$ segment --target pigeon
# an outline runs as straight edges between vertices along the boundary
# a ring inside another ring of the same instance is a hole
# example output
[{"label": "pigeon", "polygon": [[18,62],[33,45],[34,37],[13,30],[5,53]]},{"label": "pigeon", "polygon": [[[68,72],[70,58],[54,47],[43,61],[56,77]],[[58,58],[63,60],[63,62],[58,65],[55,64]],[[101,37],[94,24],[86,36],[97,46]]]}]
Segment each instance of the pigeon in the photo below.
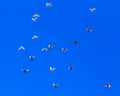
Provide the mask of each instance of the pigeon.
[{"label": "pigeon", "polygon": [[36,35],[35,35],[31,38],[34,39],[40,38]]},{"label": "pigeon", "polygon": [[29,59],[32,60],[36,57],[34,56],[29,56]]},{"label": "pigeon", "polygon": [[22,72],[27,73],[29,72],[29,69],[21,69]]},{"label": "pigeon", "polygon": [[73,70],[73,68],[74,67],[70,66],[69,65],[68,70]]},{"label": "pigeon", "polygon": [[17,49],[20,50],[25,50],[24,46],[21,46]]},{"label": "pigeon", "polygon": [[53,71],[51,72],[55,71],[56,68],[54,67],[50,67],[50,71]]},{"label": "pigeon", "polygon": [[86,29],[87,32],[92,32],[94,30],[90,29]]},{"label": "pigeon", "polygon": [[46,8],[49,7],[53,6],[52,5],[52,4],[47,2],[46,4]]},{"label": "pigeon", "polygon": [[92,12],[93,12],[97,9],[95,8],[90,8],[89,10]]},{"label": "pigeon", "polygon": [[76,40],[72,42],[75,44],[78,44],[78,41]]},{"label": "pigeon", "polygon": [[48,47],[48,49],[52,49],[53,47],[53,46],[49,44]]},{"label": "pigeon", "polygon": [[111,84],[110,83],[106,83],[105,86],[106,87],[110,88],[111,86]]},{"label": "pigeon", "polygon": [[47,51],[49,49],[45,48],[42,48],[41,51]]},{"label": "pigeon", "polygon": [[58,88],[59,86],[59,84],[54,83],[52,84],[54,88]]},{"label": "pigeon", "polygon": [[34,14],[32,18],[32,21],[35,22],[36,22],[36,20],[41,16],[38,14]]},{"label": "pigeon", "polygon": [[68,51],[68,49],[66,48],[62,48],[60,49],[64,52]]}]

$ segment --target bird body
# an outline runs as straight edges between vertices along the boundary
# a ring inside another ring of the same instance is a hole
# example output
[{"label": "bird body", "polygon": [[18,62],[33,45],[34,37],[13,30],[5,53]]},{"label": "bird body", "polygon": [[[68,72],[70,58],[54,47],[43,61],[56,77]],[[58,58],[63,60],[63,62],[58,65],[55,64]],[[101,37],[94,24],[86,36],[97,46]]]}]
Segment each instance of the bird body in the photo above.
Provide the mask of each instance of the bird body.
[{"label": "bird body", "polygon": [[72,42],[75,44],[78,44],[78,41],[76,40]]},{"label": "bird body", "polygon": [[25,50],[24,46],[21,46],[17,49],[20,50]]},{"label": "bird body", "polygon": [[110,83],[106,83],[105,86],[106,87],[110,88],[111,86],[111,84]]},{"label": "bird body", "polygon": [[34,56],[29,56],[29,59],[32,60],[36,57]]},{"label": "bird body", "polygon": [[51,3],[47,2],[46,5],[46,7],[51,7],[53,5]]},{"label": "bird body", "polygon": [[25,72],[23,73],[28,73],[29,71],[29,69],[21,69],[21,71]]},{"label": "bird body", "polygon": [[41,16],[38,14],[34,14],[32,18],[32,21],[36,22],[36,20]]},{"label": "bird body", "polygon": [[56,68],[54,67],[50,67],[50,71],[53,71],[51,72],[55,71]]},{"label": "bird body", "polygon": [[92,32],[94,30],[90,29],[87,29],[87,32]]},{"label": "bird body", "polygon": [[40,38],[36,35],[35,35],[31,38],[34,39]]},{"label": "bird body", "polygon": [[49,49],[45,48],[42,48],[41,51],[47,51]]},{"label": "bird body", "polygon": [[53,83],[53,87],[56,88],[60,87],[59,86],[59,84],[55,83]]},{"label": "bird body", "polygon": [[48,49],[52,49],[53,47],[53,46],[49,44],[48,47]]},{"label": "bird body", "polygon": [[90,11],[93,12],[97,9],[95,8],[90,8]]},{"label": "bird body", "polygon": [[73,70],[72,66],[70,66],[69,65],[68,70]]},{"label": "bird body", "polygon": [[68,51],[68,49],[66,48],[62,48],[60,49],[64,52]]}]

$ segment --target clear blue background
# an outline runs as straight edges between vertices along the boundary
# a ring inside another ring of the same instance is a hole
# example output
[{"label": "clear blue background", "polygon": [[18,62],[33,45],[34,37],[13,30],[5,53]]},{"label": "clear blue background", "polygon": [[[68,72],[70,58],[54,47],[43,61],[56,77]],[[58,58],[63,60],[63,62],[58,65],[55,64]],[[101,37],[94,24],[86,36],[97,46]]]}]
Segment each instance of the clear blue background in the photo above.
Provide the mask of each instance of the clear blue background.
[{"label": "clear blue background", "polygon": [[[119,0],[2,0],[0,3],[0,25],[1,23],[0,31],[1,35],[0,40],[0,54],[0,96],[120,96],[120,59],[120,23],[120,11]],[[41,48],[46,47],[49,43],[55,46],[53,50],[46,52],[41,52]],[[32,22],[31,18],[36,12],[41,16],[36,23]],[[29,68],[30,71],[27,75],[20,71],[23,68]],[[24,51],[19,51],[17,50],[20,45],[22,45],[27,49]],[[103,85],[108,82],[112,83],[112,88],[107,88]],[[57,68],[55,72],[50,72],[49,69],[50,66],[54,66]],[[53,6],[49,8],[44,7],[46,2],[50,2]],[[60,84],[59,88],[53,88],[52,83],[54,82]],[[62,46],[68,48],[68,52],[65,53],[61,51]],[[34,40],[31,39],[34,34],[38,35],[41,38]],[[35,59],[32,61],[28,60],[29,55],[35,55]],[[89,10],[90,7],[95,7],[96,11],[92,14]],[[90,28],[88,27],[93,28],[93,32],[91,33],[86,32],[86,28]],[[66,70],[68,65],[73,66],[73,71]],[[74,46],[73,42],[74,40],[78,40],[79,44]]]}]

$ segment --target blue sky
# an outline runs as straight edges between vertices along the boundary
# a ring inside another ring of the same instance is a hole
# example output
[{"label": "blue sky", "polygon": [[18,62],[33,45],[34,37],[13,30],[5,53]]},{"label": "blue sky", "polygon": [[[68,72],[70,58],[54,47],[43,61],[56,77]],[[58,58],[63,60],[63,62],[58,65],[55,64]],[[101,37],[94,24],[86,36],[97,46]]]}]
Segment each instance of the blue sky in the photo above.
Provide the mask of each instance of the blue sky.
[{"label": "blue sky", "polygon": [[[111,1],[105,0],[107,1],[102,0],[98,1],[94,0],[59,0],[18,0],[20,1],[13,0],[7,1],[1,1],[0,6],[1,11],[0,16],[1,26],[0,30],[1,34],[0,42],[1,46],[0,55],[1,60],[0,81],[0,96],[41,96],[79,96],[119,96],[120,76],[119,78],[120,70],[120,58],[120,47],[119,43],[120,39],[119,27],[120,18],[119,9],[120,9],[118,0]],[[45,47],[49,44],[55,45],[54,46],[53,50],[45,52],[41,52],[41,48]],[[31,20],[32,16],[37,12],[40,16],[36,23]],[[23,68],[29,68],[30,71],[27,75],[20,71]],[[54,89],[52,85],[53,81],[60,84],[59,88]],[[22,45],[27,49],[24,51],[17,51],[18,47]],[[50,2],[53,6],[49,8],[44,7],[46,2]],[[111,88],[107,88],[103,85],[108,82],[110,82],[112,86]],[[61,51],[62,46],[68,48],[68,52],[65,53]],[[49,69],[50,66],[55,66],[56,70],[54,72],[50,72]],[[33,40],[31,39],[34,34],[38,35],[40,39]],[[93,14],[88,9],[95,6],[96,10]],[[93,28],[93,32],[90,33],[86,32],[86,28]],[[34,55],[35,59],[32,61],[29,60],[29,55]],[[73,66],[73,71],[70,71],[66,68],[69,66]],[[78,40],[79,43],[76,45],[72,44],[74,40]]]}]

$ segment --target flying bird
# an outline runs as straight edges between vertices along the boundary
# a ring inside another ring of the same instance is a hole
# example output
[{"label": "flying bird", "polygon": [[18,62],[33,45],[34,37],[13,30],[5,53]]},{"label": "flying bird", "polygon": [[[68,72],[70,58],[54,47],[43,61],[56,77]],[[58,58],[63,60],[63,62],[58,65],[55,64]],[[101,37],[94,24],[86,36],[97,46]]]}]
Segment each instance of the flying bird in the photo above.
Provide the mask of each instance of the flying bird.
[{"label": "flying bird", "polygon": [[34,56],[29,56],[29,59],[32,60],[36,57]]},{"label": "flying bird", "polygon": [[41,16],[38,14],[34,14],[32,18],[32,21],[35,22],[36,22],[36,20]]},{"label": "flying bird", "polygon": [[36,35],[35,35],[31,38],[34,39],[40,38]]},{"label": "flying bird", "polygon": [[78,44],[78,41],[76,40],[72,42],[75,44]]},{"label": "flying bird", "polygon": [[73,70],[73,68],[74,67],[70,66],[69,65],[68,70]]},{"label": "flying bird", "polygon": [[59,84],[55,83],[52,84],[54,88],[58,88],[59,86]]},{"label": "flying bird", "polygon": [[56,68],[54,67],[50,67],[50,71],[53,71],[51,72],[55,71]]},{"label": "flying bird", "polygon": [[53,46],[49,44],[48,47],[48,49],[53,49]]},{"label": "flying bird", "polygon": [[68,49],[66,48],[62,48],[60,49],[64,52],[68,51]]},{"label": "flying bird", "polygon": [[45,48],[42,48],[41,51],[47,51],[49,49]]},{"label": "flying bird", "polygon": [[86,29],[87,32],[92,32],[94,30],[90,29]]},{"label": "flying bird", "polygon": [[51,7],[52,5],[52,4],[47,2],[46,5],[46,7]]},{"label": "flying bird", "polygon": [[25,50],[24,46],[21,46],[17,49],[20,50]]},{"label": "flying bird", "polygon": [[110,88],[111,86],[111,84],[110,83],[106,83],[105,86],[106,87]]},{"label": "flying bird", "polygon": [[29,72],[29,69],[21,69],[22,72],[27,73]]},{"label": "flying bird", "polygon": [[97,9],[95,8],[90,8],[89,10],[92,12],[93,12]]}]

